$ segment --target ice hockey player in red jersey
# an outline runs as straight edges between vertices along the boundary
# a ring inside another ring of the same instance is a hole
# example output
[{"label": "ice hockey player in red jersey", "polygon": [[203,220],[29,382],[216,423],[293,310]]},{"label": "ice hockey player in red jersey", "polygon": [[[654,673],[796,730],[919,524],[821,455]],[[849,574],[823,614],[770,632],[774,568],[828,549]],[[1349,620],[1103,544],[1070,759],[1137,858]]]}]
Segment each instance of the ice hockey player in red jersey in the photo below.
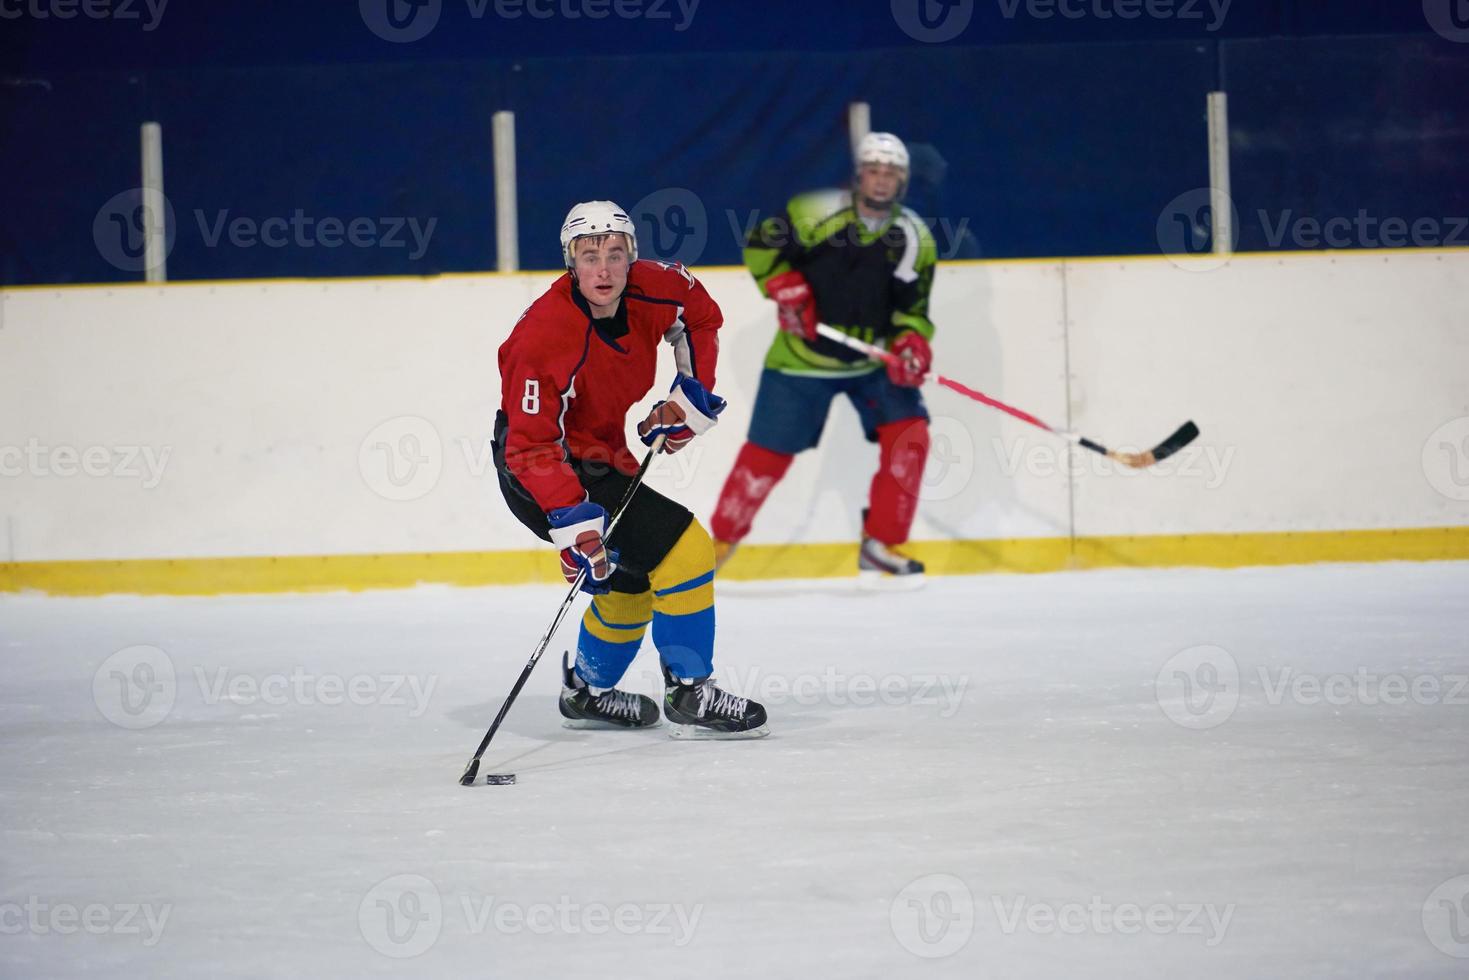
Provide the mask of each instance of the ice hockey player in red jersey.
[{"label": "ice hockey player in red jersey", "polygon": [[763,706],[719,689],[712,676],[715,631],[713,543],[689,509],[645,486],[638,487],[616,529],[605,541],[608,521],[639,468],[624,436],[628,410],[653,388],[660,342],[672,345],[677,374],[669,393],[636,428],[645,445],[664,435],[663,452],[675,452],[714,426],[725,402],[713,393],[722,313],[702,285],[680,264],[638,260],[635,227],[612,201],[592,201],[573,206],[560,232],[561,249],[568,271],[525,311],[498,352],[503,395],[495,426],[494,455],[502,493],[515,516],[538,536],[559,546],[562,572],[570,583],[585,566],[584,589],[594,596],[582,620],[574,664],[564,657],[560,710],[569,728],[637,728],[658,725],[658,708],[651,698],[616,689],[650,625],[665,681],[663,712],[675,737],[740,738],[767,734]]}]

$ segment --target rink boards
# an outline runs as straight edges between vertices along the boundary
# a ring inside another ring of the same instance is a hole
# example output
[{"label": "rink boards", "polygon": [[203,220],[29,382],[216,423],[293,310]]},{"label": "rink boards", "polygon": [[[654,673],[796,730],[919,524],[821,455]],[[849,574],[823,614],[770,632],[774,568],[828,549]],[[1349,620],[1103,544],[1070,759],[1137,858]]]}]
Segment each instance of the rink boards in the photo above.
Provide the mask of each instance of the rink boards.
[{"label": "rink boards", "polygon": [[[937,572],[1469,557],[1469,314],[1469,250],[1416,250],[1181,259],[1149,258],[948,263],[934,285],[935,357],[942,372],[1051,421],[1118,447],[1156,441],[1189,417],[1204,430],[1199,442],[1154,472],[1128,472],[945,390],[928,390],[934,441],[914,535],[915,549]],[[392,279],[25,288],[0,292],[0,588],[76,593],[260,591],[550,581],[557,569],[501,503],[488,445],[499,396],[496,350],[522,309],[552,281],[553,273]],[[863,441],[850,405],[836,405],[820,449],[799,458],[764,510],[730,578],[851,575],[860,516],[877,450]],[[718,389],[731,403],[717,430],[655,466],[650,482],[707,519],[746,428],[774,317],[742,269],[695,270],[725,311]]]}]

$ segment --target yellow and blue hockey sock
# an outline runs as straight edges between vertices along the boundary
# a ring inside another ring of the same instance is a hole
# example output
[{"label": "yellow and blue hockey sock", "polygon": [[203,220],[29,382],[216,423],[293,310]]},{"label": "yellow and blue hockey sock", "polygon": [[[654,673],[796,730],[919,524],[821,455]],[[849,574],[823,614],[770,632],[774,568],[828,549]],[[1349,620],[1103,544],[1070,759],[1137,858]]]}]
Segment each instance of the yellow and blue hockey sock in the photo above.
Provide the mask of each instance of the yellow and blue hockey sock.
[{"label": "yellow and blue hockey sock", "polygon": [[591,687],[600,689],[613,688],[623,676],[637,654],[652,616],[653,594],[646,591],[637,595],[615,592],[594,596],[582,620],[577,650],[576,674]]},{"label": "yellow and blue hockey sock", "polygon": [[715,621],[713,581],[714,577],[714,554],[712,540],[698,521],[694,521],[650,575],[653,641],[659,652],[661,662],[674,676],[685,679],[704,678],[712,673]]}]

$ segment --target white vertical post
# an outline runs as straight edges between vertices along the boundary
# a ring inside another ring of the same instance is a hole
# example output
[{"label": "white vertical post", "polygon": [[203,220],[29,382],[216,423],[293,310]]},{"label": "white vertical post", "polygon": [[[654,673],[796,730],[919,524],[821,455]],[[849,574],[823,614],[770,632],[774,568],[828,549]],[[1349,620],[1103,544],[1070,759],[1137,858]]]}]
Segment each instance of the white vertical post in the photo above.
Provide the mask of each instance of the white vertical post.
[{"label": "white vertical post", "polygon": [[1227,93],[1219,90],[1207,94],[1208,142],[1212,231],[1212,249],[1215,254],[1227,255],[1232,253],[1233,237],[1232,221],[1234,210],[1232,205],[1229,154],[1229,131]]},{"label": "white vertical post", "polygon": [[855,159],[859,144],[871,131],[871,108],[869,103],[863,102],[854,102],[849,104],[848,111],[848,125],[852,154]]},{"label": "white vertical post", "polygon": [[144,122],[141,127],[141,180],[144,242],[145,276],[147,282],[167,282],[167,210],[165,206],[161,127],[158,122]]},{"label": "white vertical post", "polygon": [[493,117],[493,148],[496,226],[497,267],[500,272],[514,272],[519,270],[518,246],[517,184],[515,150],[515,117],[512,111],[497,111]]}]

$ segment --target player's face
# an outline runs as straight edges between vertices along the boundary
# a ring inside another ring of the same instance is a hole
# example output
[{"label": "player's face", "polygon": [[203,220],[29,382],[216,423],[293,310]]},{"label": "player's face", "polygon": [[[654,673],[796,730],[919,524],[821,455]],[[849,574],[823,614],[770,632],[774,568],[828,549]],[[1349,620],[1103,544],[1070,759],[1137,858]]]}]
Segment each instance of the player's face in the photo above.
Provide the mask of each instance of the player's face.
[{"label": "player's face", "polygon": [[577,285],[583,296],[599,315],[609,315],[614,312],[619,299],[626,286],[630,262],[626,237],[621,234],[612,234],[595,238],[579,239],[576,244],[575,265]]},{"label": "player's face", "polygon": [[902,170],[890,164],[868,163],[861,166],[858,173],[860,196],[866,200],[889,202],[896,198],[902,181]]}]

